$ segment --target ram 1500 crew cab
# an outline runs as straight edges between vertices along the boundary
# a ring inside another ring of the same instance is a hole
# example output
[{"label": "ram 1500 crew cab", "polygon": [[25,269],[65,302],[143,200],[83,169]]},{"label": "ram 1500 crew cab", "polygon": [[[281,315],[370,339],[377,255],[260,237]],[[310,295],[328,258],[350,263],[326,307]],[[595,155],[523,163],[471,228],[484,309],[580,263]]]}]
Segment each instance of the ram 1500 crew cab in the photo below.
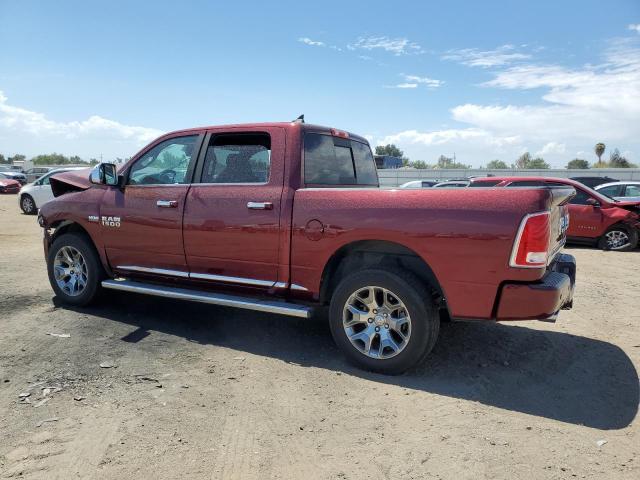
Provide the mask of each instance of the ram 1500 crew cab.
[{"label": "ram 1500 crew cab", "polygon": [[527,188],[516,192],[509,189],[380,189],[373,157],[368,142],[360,136],[334,129],[295,122],[220,126],[177,131],[158,138],[124,165],[102,164],[90,171],[64,173],[50,179],[55,199],[43,205],[38,219],[45,232],[44,244],[50,282],[56,295],[71,305],[87,305],[104,288],[309,318],[314,308],[326,305],[333,338],[348,358],[363,368],[388,373],[400,373],[423,359],[435,344],[441,319],[506,320],[554,320],[560,309],[571,307],[576,266],[573,256],[561,253],[568,221],[566,204],[574,194],[573,188],[555,187]]}]

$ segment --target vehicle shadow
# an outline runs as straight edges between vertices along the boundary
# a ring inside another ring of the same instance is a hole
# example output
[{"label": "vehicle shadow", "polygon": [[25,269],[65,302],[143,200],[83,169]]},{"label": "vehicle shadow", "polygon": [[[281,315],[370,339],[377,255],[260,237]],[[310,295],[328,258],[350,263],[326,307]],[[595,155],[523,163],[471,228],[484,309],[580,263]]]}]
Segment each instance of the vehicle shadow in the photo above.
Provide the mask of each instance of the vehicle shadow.
[{"label": "vehicle shadow", "polygon": [[488,322],[446,323],[442,325],[439,341],[426,363],[401,376],[386,376],[362,371],[348,364],[332,341],[327,322],[319,320],[308,320],[131,294],[109,292],[101,303],[82,312],[137,327],[122,341],[135,342],[142,341],[155,331],[184,338],[199,344],[214,345],[303,365],[330,369],[378,382],[478,402],[487,405],[569,423],[601,429],[619,429],[628,426],[637,415],[639,395],[639,381],[637,372],[628,356],[618,347],[610,343],[560,332],[537,330],[513,323],[503,324]]}]

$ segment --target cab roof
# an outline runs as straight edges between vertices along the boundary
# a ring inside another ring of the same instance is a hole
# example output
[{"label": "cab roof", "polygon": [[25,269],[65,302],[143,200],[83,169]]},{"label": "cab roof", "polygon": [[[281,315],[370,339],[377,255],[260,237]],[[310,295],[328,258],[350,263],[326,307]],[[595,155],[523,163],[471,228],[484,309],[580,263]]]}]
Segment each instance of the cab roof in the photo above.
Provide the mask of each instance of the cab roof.
[{"label": "cab roof", "polygon": [[291,131],[299,129],[305,132],[310,132],[330,134],[334,131],[344,132],[352,139],[356,140],[363,143],[369,144],[367,139],[359,135],[343,130],[330,127],[312,124],[296,122],[271,122],[249,123],[215,125],[196,127],[168,132],[159,138],[181,134],[199,132],[205,130],[235,129],[238,128],[259,130],[260,128],[275,127],[279,127]]}]

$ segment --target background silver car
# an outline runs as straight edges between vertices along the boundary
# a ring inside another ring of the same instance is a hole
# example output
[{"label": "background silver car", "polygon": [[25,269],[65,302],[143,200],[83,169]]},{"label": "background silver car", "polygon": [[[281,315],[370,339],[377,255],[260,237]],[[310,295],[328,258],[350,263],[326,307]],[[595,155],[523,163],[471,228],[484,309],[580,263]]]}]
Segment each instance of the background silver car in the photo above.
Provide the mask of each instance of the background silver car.
[{"label": "background silver car", "polygon": [[618,182],[613,182],[599,185],[595,187],[596,191],[620,201],[640,201],[640,181],[622,181]]}]

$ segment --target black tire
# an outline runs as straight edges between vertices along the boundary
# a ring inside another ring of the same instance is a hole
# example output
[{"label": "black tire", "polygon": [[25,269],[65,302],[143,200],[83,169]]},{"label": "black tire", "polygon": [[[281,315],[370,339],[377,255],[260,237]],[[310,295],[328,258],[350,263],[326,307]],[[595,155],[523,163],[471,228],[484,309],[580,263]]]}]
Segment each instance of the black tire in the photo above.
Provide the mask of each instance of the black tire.
[{"label": "black tire", "polygon": [[20,206],[23,212],[28,215],[32,215],[37,212],[37,208],[34,200],[31,196],[27,194],[23,194],[20,199]]},{"label": "black tire", "polygon": [[[48,275],[50,283],[57,297],[63,302],[70,305],[79,306],[86,306],[96,299],[101,290],[101,282],[106,276],[102,265],[96,250],[92,242],[86,235],[77,233],[63,234],[56,238],[49,249],[47,261]],[[71,295],[59,286],[54,274],[54,264],[56,256],[65,247],[71,247],[79,252],[82,256],[86,265],[86,283],[82,291],[76,295]]]},{"label": "black tire", "polygon": [[[638,236],[638,230],[621,224],[618,224],[611,227],[602,235],[598,241],[598,247],[603,250],[625,251],[629,251],[633,250],[637,247],[639,239]],[[628,243],[624,246],[620,248],[613,248],[609,241],[607,235],[618,232],[627,235]]]},{"label": "black tire", "polygon": [[[400,269],[375,269],[361,270],[342,279],[333,293],[329,311],[330,328],[335,342],[351,363],[363,369],[385,374],[396,375],[423,362],[435,344],[439,333],[440,321],[437,308],[429,290],[415,275]],[[368,356],[351,343],[343,326],[343,313],[346,303],[355,292],[368,286],[374,286],[384,288],[392,292],[402,301],[411,318],[411,333],[404,348],[393,357],[378,359]]]}]

